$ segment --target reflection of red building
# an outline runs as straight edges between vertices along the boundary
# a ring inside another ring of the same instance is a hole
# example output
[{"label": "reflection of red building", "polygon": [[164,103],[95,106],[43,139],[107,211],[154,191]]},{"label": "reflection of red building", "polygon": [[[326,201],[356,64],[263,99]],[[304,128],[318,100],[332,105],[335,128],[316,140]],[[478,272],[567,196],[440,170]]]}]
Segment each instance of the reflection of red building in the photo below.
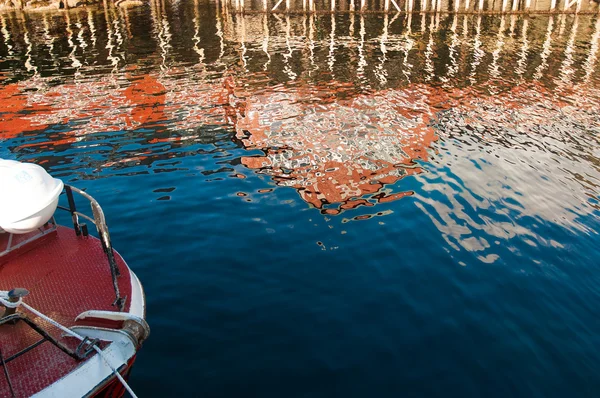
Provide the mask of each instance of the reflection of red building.
[{"label": "reflection of red building", "polygon": [[164,113],[166,96],[165,87],[155,78],[147,74],[137,76],[128,76],[130,84],[123,92],[127,105],[131,106],[130,117],[127,122],[128,127],[136,127],[148,124],[154,124],[164,122],[166,118]]},{"label": "reflection of red building", "polygon": [[[405,176],[421,172],[415,160],[428,160],[427,150],[436,139],[433,128],[429,126],[432,110],[425,100],[427,88],[416,86],[402,90],[388,90],[369,95],[358,95],[351,99],[307,102],[311,98],[322,98],[324,94],[311,87],[295,91],[291,90],[253,95],[246,105],[246,116],[239,119],[236,125],[236,134],[246,148],[262,149],[264,156],[243,158],[242,163],[251,169],[259,169],[272,176],[278,185],[295,187],[304,200],[328,214],[336,214],[343,210],[363,205],[371,206],[376,202],[386,202],[406,196],[407,192],[393,193],[384,191],[384,187],[394,183]],[[333,209],[329,204],[337,204]]]},{"label": "reflection of red building", "polygon": [[48,125],[38,123],[30,118],[27,114],[45,114],[49,111],[48,107],[42,104],[30,105],[28,102],[28,97],[22,93],[17,83],[13,83],[6,85],[0,85],[0,139],[6,139],[15,137],[23,132],[37,130],[43,130]]},{"label": "reflection of red building", "polygon": [[[348,208],[394,200],[411,193],[393,192],[391,186],[405,176],[421,173],[418,161],[428,161],[430,146],[437,139],[434,126],[440,117],[450,118],[459,136],[483,120],[492,120],[500,127],[513,124],[512,111],[531,115],[521,125],[529,123],[543,124],[548,115],[527,111],[542,100],[560,108],[569,105],[560,98],[581,102],[580,107],[593,106],[581,101],[589,95],[552,94],[539,84],[530,83],[511,88],[493,97],[481,96],[482,88],[446,89],[417,84],[398,89],[388,89],[371,94],[357,93],[353,84],[335,83],[318,87],[308,83],[244,92],[237,90],[231,76],[218,83],[204,81],[184,68],[173,68],[160,77],[130,69],[123,79],[104,79],[88,82],[78,82],[51,87],[39,78],[0,87],[0,138],[11,138],[23,133],[42,130],[53,125],[69,125],[64,131],[44,135],[46,142],[34,142],[25,146],[69,145],[92,133],[112,131],[134,132],[139,140],[152,144],[162,142],[178,145],[188,139],[196,139],[198,126],[233,126],[237,140],[246,148],[262,150],[263,156],[245,156],[241,160],[246,167],[268,175],[279,185],[294,187],[304,200],[325,213],[336,214]],[[176,155],[163,151],[159,154],[150,154],[151,148],[141,148],[106,160],[104,166]],[[472,135],[488,140],[493,133],[479,130]]]},{"label": "reflection of red building", "polygon": [[49,140],[25,145],[26,146],[45,146],[70,144],[91,133],[134,129],[149,125],[156,125],[165,120],[164,108],[166,95],[164,86],[151,75],[128,75],[129,85],[123,89],[118,82],[105,79],[89,82],[78,82],[49,87],[40,79],[33,79],[0,87],[0,106],[2,110],[0,122],[0,139],[12,138],[24,133],[43,130],[52,125],[69,125],[67,131],[45,136]]}]

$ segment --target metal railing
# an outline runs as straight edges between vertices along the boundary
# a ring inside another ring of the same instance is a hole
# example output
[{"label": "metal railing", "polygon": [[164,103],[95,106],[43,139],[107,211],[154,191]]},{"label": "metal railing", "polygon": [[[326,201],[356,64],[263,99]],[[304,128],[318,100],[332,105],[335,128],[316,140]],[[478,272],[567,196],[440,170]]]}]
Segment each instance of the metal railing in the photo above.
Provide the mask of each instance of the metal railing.
[{"label": "metal railing", "polygon": [[[65,184],[64,192],[68,201],[68,207],[60,206],[56,208],[69,212],[71,215],[74,229],[77,236],[89,236],[87,224],[80,222],[80,217],[90,222],[95,225],[104,252],[111,272],[112,282],[115,293],[115,300],[112,305],[123,311],[127,297],[121,297],[117,279],[121,274],[116,260],[104,214],[102,209],[98,203],[92,196],[77,188]],[[22,240],[18,240],[15,244],[13,234],[9,234],[6,245],[3,249],[0,249],[0,258],[14,252],[20,248],[57,230],[57,224],[53,216],[43,227],[39,228],[37,234],[29,236]],[[76,206],[74,194],[75,192],[89,201],[93,217],[87,215],[78,211]]]},{"label": "metal railing", "polygon": [[[87,224],[79,222],[80,217],[90,222],[95,225],[100,240],[110,268],[113,286],[115,293],[115,300],[112,305],[118,307],[120,311],[123,311],[126,298],[121,296],[118,284],[118,279],[120,272],[114,253],[108,228],[106,224],[104,213],[98,202],[91,196],[85,192],[77,188],[65,184],[65,191],[68,202],[68,208],[59,205],[58,209],[68,211],[71,215],[74,230],[77,236],[88,236]],[[74,192],[85,198],[90,202],[93,218],[85,214],[78,211],[75,203]]]}]

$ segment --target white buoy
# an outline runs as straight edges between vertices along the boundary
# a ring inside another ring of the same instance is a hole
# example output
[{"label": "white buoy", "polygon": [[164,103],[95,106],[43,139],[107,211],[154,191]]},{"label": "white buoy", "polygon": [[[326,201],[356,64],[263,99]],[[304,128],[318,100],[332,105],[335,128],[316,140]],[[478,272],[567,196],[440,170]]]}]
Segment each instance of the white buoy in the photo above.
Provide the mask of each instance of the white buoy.
[{"label": "white buoy", "polygon": [[2,193],[0,197],[0,229],[10,233],[21,234],[31,232],[43,226],[52,216],[58,205],[58,199],[63,187],[63,182],[50,176],[45,169],[38,165],[8,160],[0,160],[0,186],[2,186]]}]

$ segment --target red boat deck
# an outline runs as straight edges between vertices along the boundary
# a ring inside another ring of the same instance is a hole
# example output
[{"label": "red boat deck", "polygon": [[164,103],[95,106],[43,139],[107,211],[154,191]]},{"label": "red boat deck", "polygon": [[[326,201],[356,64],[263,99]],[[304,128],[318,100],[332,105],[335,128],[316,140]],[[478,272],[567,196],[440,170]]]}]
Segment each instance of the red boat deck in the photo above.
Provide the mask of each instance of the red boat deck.
[{"label": "red boat deck", "polygon": [[[75,319],[81,313],[88,310],[98,310],[119,311],[112,304],[115,298],[110,269],[100,241],[93,237],[77,237],[72,229],[58,226],[57,231],[34,243],[32,248],[8,259],[0,258],[0,290],[9,290],[19,287],[28,289],[31,293],[23,299],[29,305],[69,328],[76,324]],[[83,362],[73,359],[48,341],[47,341],[6,364],[16,397],[27,397],[38,392],[73,370]],[[0,325],[0,347],[2,356],[6,359],[43,338],[23,322],[13,325]],[[131,294],[131,275],[121,256],[114,252],[121,273],[118,282],[122,297],[127,297],[124,312],[129,310]],[[20,310],[29,315],[32,320],[73,350],[80,342],[73,338],[61,338],[59,330],[24,310]],[[0,370],[0,397],[10,397],[11,393],[5,376]],[[0,251],[4,250],[9,234],[0,234]]]}]

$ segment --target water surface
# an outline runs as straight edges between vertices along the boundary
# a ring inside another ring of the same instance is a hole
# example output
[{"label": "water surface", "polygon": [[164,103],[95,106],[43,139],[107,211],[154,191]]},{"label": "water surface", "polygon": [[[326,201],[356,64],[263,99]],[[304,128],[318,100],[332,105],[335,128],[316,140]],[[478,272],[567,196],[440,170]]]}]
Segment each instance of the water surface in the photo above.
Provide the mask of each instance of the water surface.
[{"label": "water surface", "polygon": [[131,382],[139,396],[313,396],[597,396],[600,389],[600,325],[597,320],[600,247],[600,74],[598,64],[600,22],[596,16],[358,15],[281,16],[232,15],[213,3],[153,1],[137,8],[100,7],[53,13],[0,13],[0,157],[40,163],[67,183],[86,189],[103,204],[115,245],[145,285],[152,334],[139,355]]}]

